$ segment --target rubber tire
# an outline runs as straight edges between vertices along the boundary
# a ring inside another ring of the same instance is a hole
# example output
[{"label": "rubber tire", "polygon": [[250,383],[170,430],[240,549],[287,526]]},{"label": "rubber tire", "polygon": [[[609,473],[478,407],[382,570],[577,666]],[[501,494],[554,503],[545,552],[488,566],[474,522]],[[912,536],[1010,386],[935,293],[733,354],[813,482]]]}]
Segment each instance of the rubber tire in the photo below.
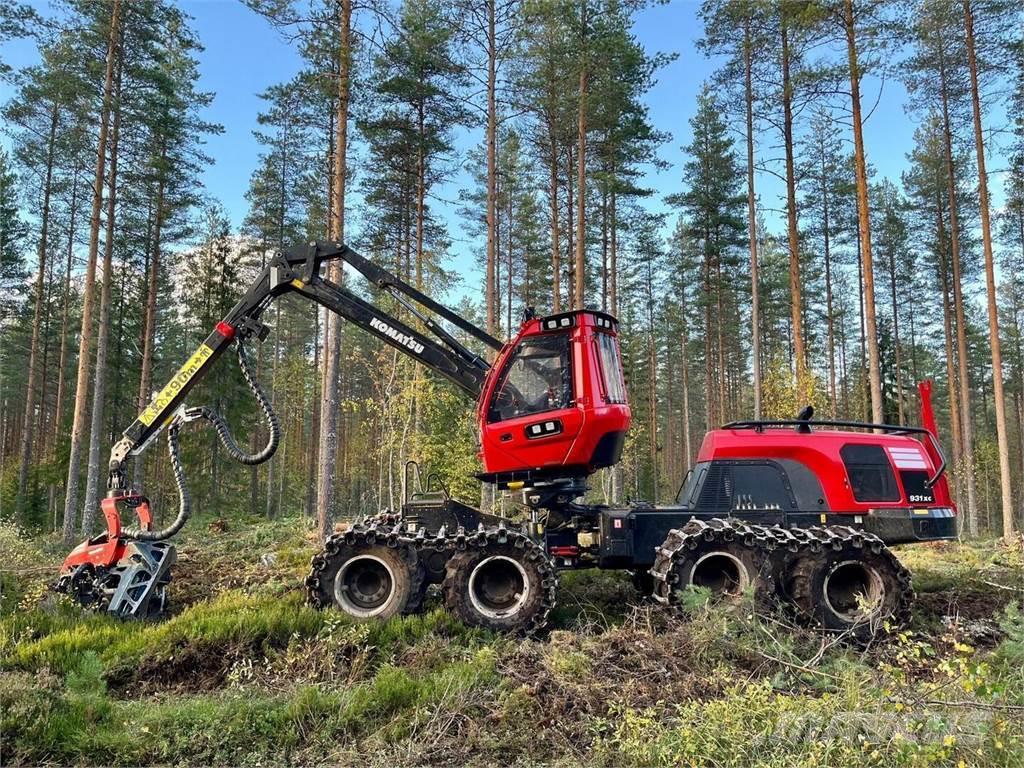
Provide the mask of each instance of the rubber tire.
[{"label": "rubber tire", "polygon": [[[690,586],[694,569],[703,556],[718,552],[722,552],[736,558],[746,569],[749,582],[745,589],[754,588],[755,602],[759,604],[767,599],[774,589],[769,574],[768,556],[757,550],[744,546],[736,540],[723,542],[711,542],[701,541],[695,549],[685,549],[672,567],[679,578],[673,586],[673,591],[684,590]],[[712,598],[733,601],[741,599],[742,595],[716,594]]]},{"label": "rubber tire", "polygon": [[[871,642],[884,621],[897,625],[904,623],[909,615],[909,600],[901,582],[900,574],[902,567],[887,548],[875,553],[868,547],[858,547],[848,544],[839,549],[823,549],[819,552],[803,554],[792,564],[785,582],[785,596],[795,608],[800,617],[814,625],[834,632],[849,632],[859,642]],[[847,561],[857,561],[874,570],[880,579],[883,587],[882,602],[871,616],[853,620],[837,612],[825,598],[825,581],[836,567]]]},{"label": "rubber tire", "polygon": [[[545,609],[545,593],[544,578],[539,568],[544,554],[536,549],[519,549],[509,542],[464,550],[454,554],[448,562],[446,579],[443,584],[444,603],[449,612],[467,625],[513,634],[526,634],[538,628],[542,622]],[[528,582],[529,591],[525,601],[514,614],[501,617],[492,617],[480,612],[470,598],[469,589],[471,575],[478,564],[492,556],[504,556],[516,561],[524,568]]]},{"label": "rubber tire", "polygon": [[[414,598],[422,581],[422,575],[417,576],[418,563],[415,550],[408,548],[393,548],[381,543],[354,545],[341,543],[336,554],[326,556],[327,563],[321,575],[318,587],[319,604],[332,607],[345,613],[358,621],[385,620],[409,610],[410,598]],[[368,555],[377,557],[389,567],[393,575],[393,586],[391,594],[382,609],[369,616],[352,615],[339,603],[334,592],[335,578],[345,562],[353,558]]]}]

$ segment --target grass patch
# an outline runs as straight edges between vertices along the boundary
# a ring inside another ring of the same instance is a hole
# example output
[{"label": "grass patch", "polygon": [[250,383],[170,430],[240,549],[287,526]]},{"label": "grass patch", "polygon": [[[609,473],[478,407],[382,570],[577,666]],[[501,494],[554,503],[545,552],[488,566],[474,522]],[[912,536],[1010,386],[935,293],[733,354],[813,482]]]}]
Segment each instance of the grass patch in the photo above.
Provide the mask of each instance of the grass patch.
[{"label": "grass patch", "polygon": [[457,709],[471,691],[497,685],[493,653],[482,649],[468,660],[452,663],[417,676],[392,665],[383,665],[371,679],[342,690],[323,690],[315,686],[298,686],[284,693],[228,691],[202,696],[181,696],[156,700],[115,700],[106,692],[100,659],[94,654],[84,654],[63,681],[47,672],[7,674],[0,678],[0,700],[4,753],[8,762],[29,764],[46,762],[126,765],[167,763],[252,765],[296,761],[298,752],[325,754],[345,744],[356,750],[361,736],[386,732],[390,739],[406,738],[432,711]]}]

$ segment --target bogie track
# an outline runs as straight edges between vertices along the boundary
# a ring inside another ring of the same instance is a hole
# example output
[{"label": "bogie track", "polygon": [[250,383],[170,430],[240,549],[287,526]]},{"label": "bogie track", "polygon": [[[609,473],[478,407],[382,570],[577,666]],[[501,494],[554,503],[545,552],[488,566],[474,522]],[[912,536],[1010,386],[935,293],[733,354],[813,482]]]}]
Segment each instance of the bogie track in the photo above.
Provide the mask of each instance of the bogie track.
[{"label": "bogie track", "polygon": [[[401,519],[395,515],[377,515],[327,539],[324,550],[313,557],[306,583],[310,603],[319,608],[335,607],[356,618],[385,618],[400,613],[419,612],[429,583],[441,581],[446,608],[467,624],[515,634],[530,634],[543,629],[554,605],[558,578],[555,567],[542,548],[525,533],[499,525],[483,526],[468,532],[461,527],[450,533],[443,527],[432,535],[422,528],[413,534],[403,530]],[[366,562],[363,572],[387,573],[388,578],[375,578],[372,573],[364,579],[365,589],[358,584],[360,563]],[[381,565],[391,563],[390,572]],[[438,562],[445,564],[438,574]]]},{"label": "bogie track", "polygon": [[[879,538],[856,529],[840,526],[797,529],[752,524],[730,519],[692,520],[682,528],[670,530],[649,573],[635,572],[634,577],[659,604],[676,604],[680,592],[691,586],[707,588],[718,599],[734,600],[751,594],[759,609],[780,601],[800,623],[846,634],[859,643],[870,641],[885,622],[896,627],[907,621],[913,594],[909,573]],[[360,620],[420,611],[428,584],[439,583],[447,610],[467,624],[515,634],[529,634],[542,630],[555,603],[558,574],[552,561],[528,533],[499,525],[481,526],[476,530],[407,531],[399,514],[373,516],[330,538],[322,552],[313,557],[306,588],[313,606],[337,608]]]},{"label": "bogie track", "polygon": [[676,603],[680,591],[692,586],[705,586],[718,598],[734,598],[750,590],[760,605],[770,598],[779,599],[803,623],[833,631],[849,633],[857,642],[871,641],[885,622],[895,627],[907,622],[913,597],[910,574],[878,537],[853,528],[838,526],[793,529],[749,524],[734,520],[714,519],[708,521],[692,520],[683,528],[672,530],[658,551],[651,573],[655,583],[654,597],[663,604]]}]

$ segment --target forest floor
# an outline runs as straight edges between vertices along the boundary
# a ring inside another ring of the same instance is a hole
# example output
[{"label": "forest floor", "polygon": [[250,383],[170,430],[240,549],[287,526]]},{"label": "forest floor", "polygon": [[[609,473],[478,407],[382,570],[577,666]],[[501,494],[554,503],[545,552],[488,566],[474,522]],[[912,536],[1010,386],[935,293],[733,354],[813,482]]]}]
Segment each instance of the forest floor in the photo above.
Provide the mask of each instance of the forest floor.
[{"label": "forest floor", "polygon": [[289,521],[193,522],[179,543],[171,618],[156,622],[122,622],[83,613],[45,589],[64,553],[52,539],[30,539],[0,525],[0,764],[264,765],[297,764],[423,765],[504,765],[1023,766],[1024,757],[1024,553],[992,543],[924,545],[902,548],[898,554],[913,571],[917,600],[912,626],[865,650],[807,631],[791,627],[782,615],[754,616],[749,605],[709,607],[701,598],[674,615],[639,601],[626,575],[584,571],[564,575],[550,634],[522,641],[467,628],[450,618],[432,598],[424,615],[357,625],[338,613],[308,608],[301,587],[315,545],[302,520]]}]

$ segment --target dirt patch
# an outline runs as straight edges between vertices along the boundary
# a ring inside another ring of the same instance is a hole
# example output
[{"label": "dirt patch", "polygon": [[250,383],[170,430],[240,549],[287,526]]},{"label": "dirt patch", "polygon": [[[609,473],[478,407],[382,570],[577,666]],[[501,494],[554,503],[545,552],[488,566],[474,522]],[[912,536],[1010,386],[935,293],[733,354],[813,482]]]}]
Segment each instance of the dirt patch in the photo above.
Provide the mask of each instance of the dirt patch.
[{"label": "dirt patch", "polygon": [[623,625],[596,636],[586,636],[568,632],[553,632],[547,642],[525,642],[512,654],[499,662],[499,670],[536,701],[544,715],[543,727],[579,720],[586,716],[605,717],[613,703],[634,708],[653,707],[664,703],[716,697],[722,694],[722,683],[695,671],[707,667],[699,659],[699,648],[686,624],[666,617],[652,616],[651,611],[639,611]]},{"label": "dirt patch", "polygon": [[180,642],[175,645],[169,654],[145,658],[136,666],[121,666],[110,670],[105,678],[112,693],[129,698],[140,697],[162,692],[183,693],[197,693],[218,690],[226,685],[231,670],[242,660],[263,658],[263,650],[254,643],[243,643],[225,647],[221,644],[196,639]]}]

